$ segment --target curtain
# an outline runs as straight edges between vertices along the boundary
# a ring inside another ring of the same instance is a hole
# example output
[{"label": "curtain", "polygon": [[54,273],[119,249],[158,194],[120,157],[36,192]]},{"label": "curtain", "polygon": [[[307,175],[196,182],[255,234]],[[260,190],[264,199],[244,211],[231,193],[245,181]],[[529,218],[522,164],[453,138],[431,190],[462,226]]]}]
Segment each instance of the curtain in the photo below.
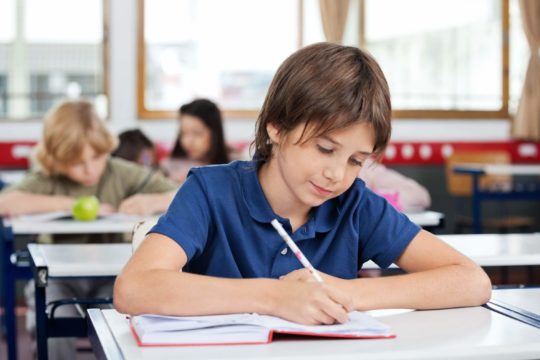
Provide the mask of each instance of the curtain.
[{"label": "curtain", "polygon": [[536,0],[520,0],[520,8],[524,31],[530,48],[531,57],[530,57],[518,110],[514,119],[512,132],[514,138],[528,140],[540,140],[540,1]]},{"label": "curtain", "polygon": [[327,41],[342,44],[349,6],[349,0],[319,0],[321,19],[325,36]]}]

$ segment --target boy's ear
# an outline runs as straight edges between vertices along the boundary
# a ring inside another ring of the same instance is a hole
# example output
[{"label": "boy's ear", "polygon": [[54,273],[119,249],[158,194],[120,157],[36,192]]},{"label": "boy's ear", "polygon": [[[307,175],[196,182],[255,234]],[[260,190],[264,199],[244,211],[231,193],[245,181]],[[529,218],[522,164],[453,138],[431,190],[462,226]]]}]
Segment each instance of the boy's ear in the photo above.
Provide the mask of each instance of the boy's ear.
[{"label": "boy's ear", "polygon": [[273,144],[278,144],[280,143],[280,132],[278,128],[272,123],[268,123],[266,126],[266,129],[269,137]]}]

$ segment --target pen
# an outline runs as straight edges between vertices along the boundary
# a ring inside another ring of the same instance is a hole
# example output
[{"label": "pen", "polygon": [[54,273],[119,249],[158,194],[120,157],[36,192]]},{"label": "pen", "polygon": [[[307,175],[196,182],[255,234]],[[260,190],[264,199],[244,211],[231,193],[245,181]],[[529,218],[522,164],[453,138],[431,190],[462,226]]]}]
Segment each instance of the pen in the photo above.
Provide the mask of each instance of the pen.
[{"label": "pen", "polygon": [[315,280],[320,283],[324,282],[319,274],[290,237],[281,224],[275,219],[271,221],[272,226],[274,227],[290,249],[291,249],[298,259],[306,269],[308,269]]}]

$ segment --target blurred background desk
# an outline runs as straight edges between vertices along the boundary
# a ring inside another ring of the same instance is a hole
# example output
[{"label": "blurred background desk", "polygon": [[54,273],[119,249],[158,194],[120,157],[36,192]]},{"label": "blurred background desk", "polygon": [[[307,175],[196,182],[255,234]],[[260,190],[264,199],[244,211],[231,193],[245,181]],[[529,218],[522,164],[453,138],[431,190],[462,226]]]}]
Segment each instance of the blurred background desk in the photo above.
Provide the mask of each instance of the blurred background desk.
[{"label": "blurred background desk", "polygon": [[[540,233],[534,233],[532,234],[472,234],[450,235],[438,235],[439,238],[460,252],[469,257],[479,265],[483,267],[502,266],[506,267],[513,266],[531,266],[540,265]],[[370,261],[365,263],[362,269],[378,269],[379,267],[374,263]],[[396,267],[393,263],[392,267]]]},{"label": "blurred background desk", "polygon": [[121,217],[105,219],[100,219],[90,222],[81,222],[70,220],[31,221],[32,217],[23,217],[19,219],[0,219],[0,241],[2,248],[2,267],[4,304],[4,314],[8,355],[8,360],[15,360],[17,355],[16,342],[15,295],[16,281],[30,279],[32,275],[28,258],[28,253],[24,250],[16,252],[14,241],[15,235],[61,234],[80,234],[119,233],[130,233],[133,229],[134,225],[143,219],[139,217]]},{"label": "blurred background desk", "polygon": [[403,212],[411,221],[428,231],[433,232],[440,229],[444,226],[445,215],[441,212],[429,211],[422,211],[418,212]]},{"label": "blurred background desk", "polygon": [[480,177],[487,175],[490,176],[540,176],[540,165],[523,165],[501,164],[454,164],[453,168],[453,172],[457,174],[466,174],[472,177],[472,203],[473,231],[476,233],[482,233],[483,228],[482,223],[482,213],[481,202],[484,200],[540,200],[540,181],[522,184],[516,183],[511,183],[511,188],[491,189],[485,189],[480,186]]},{"label": "blurred background desk", "polygon": [[[47,311],[46,292],[49,279],[69,279],[113,278],[117,276],[131,255],[131,244],[28,244],[34,277],[35,293],[37,354],[39,359],[47,359],[47,338],[52,337],[77,337],[86,336],[86,323],[84,310],[80,317],[60,318],[54,316],[54,307]],[[70,299],[66,306],[96,305],[104,303],[113,299]],[[60,303],[64,305],[62,301],[56,301]]]}]

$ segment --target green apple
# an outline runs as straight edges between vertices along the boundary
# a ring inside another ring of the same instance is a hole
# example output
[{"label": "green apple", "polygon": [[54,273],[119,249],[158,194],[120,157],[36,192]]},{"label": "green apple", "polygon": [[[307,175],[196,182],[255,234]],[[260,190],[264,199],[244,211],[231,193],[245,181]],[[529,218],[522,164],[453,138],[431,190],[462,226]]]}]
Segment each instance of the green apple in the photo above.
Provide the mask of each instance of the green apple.
[{"label": "green apple", "polygon": [[82,221],[90,221],[95,220],[98,214],[99,208],[99,200],[94,196],[83,196],[76,199],[72,208],[72,214],[75,220]]}]

